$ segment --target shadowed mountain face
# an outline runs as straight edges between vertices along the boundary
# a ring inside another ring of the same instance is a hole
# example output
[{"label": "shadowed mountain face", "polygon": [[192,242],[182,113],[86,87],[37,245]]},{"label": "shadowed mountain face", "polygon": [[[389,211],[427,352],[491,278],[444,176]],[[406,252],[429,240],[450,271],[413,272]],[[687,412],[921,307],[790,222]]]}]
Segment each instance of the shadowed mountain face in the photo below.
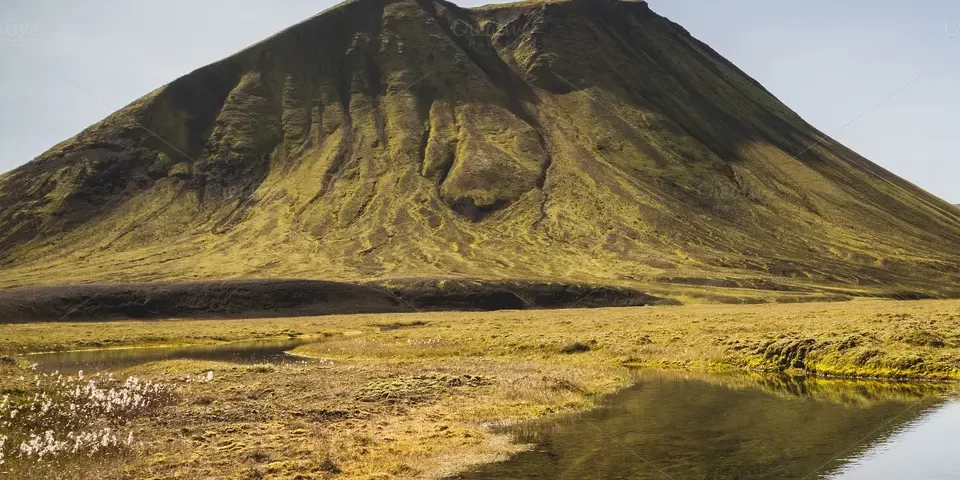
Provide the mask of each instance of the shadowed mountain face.
[{"label": "shadowed mountain face", "polygon": [[0,179],[0,286],[260,278],[396,281],[403,278],[472,278],[595,283],[634,287],[687,299],[719,300],[752,296],[748,289],[793,294],[960,295],[960,211],[882,169],[814,129],[734,65],[641,2],[602,0],[529,2],[467,10],[439,0],[356,0],[333,8],[233,56],[189,74],[153,92]]}]

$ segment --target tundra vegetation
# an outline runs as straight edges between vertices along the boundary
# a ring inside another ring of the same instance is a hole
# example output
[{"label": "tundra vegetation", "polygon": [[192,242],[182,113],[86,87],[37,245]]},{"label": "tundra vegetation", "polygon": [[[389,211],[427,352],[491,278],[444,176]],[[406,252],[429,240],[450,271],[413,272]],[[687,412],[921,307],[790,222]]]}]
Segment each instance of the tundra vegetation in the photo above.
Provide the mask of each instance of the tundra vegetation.
[{"label": "tundra vegetation", "polygon": [[[832,376],[856,377],[866,391],[902,392],[910,386],[888,386],[877,378],[933,382],[948,391],[960,377],[960,301],[864,301],[822,304],[668,306],[612,309],[358,315],[261,319],[129,321],[0,325],[0,351],[14,358],[3,362],[4,423],[0,423],[5,462],[0,472],[22,474],[25,468],[44,468],[51,477],[76,478],[100,473],[115,478],[194,478],[212,476],[235,478],[439,478],[480,463],[502,459],[524,448],[490,427],[539,418],[550,418],[596,407],[604,396],[630,385],[635,367],[733,374],[731,381],[774,388],[790,375],[807,375],[807,390],[843,402]],[[188,359],[157,361],[104,374],[62,375],[33,371],[23,359],[25,351],[64,350],[94,346],[129,347],[163,344],[216,344],[253,338],[297,338],[315,341],[296,348],[288,360],[252,364]],[[16,408],[16,418],[5,418]]]},{"label": "tundra vegetation", "polygon": [[[161,87],[0,178],[0,321],[31,321],[28,314],[74,320],[138,314],[160,320],[0,324],[2,415],[0,476],[139,478],[437,478],[522,449],[488,426],[581,411],[631,383],[631,368],[649,368],[951,381],[960,377],[960,303],[945,300],[904,303],[863,298],[935,299],[960,297],[960,210],[879,167],[818,131],[721,55],[641,1],[538,0],[466,10],[443,0],[351,0]],[[397,291],[433,292],[477,309],[476,298],[455,291],[459,285],[513,286],[519,283],[596,286],[677,303],[769,303],[755,306],[699,306],[479,313],[427,313],[231,319],[288,314],[266,305],[261,295],[394,311]],[[209,344],[274,337],[316,340],[293,351],[302,361],[253,364],[181,359],[149,362],[92,377],[38,372],[23,363],[24,352],[172,344]],[[339,281],[339,290],[290,290],[288,281]],[[377,296],[343,296],[363,285],[376,286]],[[851,299],[847,303],[785,303]],[[221,320],[169,318],[188,314]]]}]

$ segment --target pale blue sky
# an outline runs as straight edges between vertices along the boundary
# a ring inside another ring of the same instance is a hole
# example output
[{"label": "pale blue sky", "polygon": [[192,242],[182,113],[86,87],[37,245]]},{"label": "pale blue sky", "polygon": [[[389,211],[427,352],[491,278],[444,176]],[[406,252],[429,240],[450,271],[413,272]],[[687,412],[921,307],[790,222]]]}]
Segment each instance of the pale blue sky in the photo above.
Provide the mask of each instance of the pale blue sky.
[{"label": "pale blue sky", "polygon": [[[779,1],[761,0],[650,0],[651,8],[679,23],[746,71],[812,124],[877,163],[953,203],[960,202],[960,162],[956,140],[960,133],[960,2],[941,0],[896,1],[836,0]],[[144,94],[196,68],[226,56],[336,3],[324,0],[289,0],[272,3],[260,0],[168,0],[157,2],[121,0],[69,1],[39,0],[2,0],[0,12],[0,172],[10,170]],[[455,3],[468,7],[491,2],[462,0]]]}]

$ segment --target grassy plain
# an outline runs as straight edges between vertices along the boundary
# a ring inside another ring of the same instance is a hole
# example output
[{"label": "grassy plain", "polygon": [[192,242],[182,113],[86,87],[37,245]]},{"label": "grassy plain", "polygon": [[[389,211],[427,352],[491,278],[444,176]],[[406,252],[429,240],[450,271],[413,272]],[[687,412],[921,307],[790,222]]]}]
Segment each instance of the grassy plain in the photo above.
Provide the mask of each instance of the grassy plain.
[{"label": "grassy plain", "polygon": [[[161,361],[117,372],[163,383],[176,391],[176,402],[134,422],[135,451],[88,466],[116,477],[157,478],[438,478],[474,464],[504,457],[520,449],[488,426],[580,411],[596,406],[603,396],[631,384],[631,367],[724,371],[766,371],[867,377],[960,380],[960,301],[856,301],[844,303],[736,306],[726,305],[579,310],[364,315],[250,320],[126,322],[0,325],[0,351],[11,354],[24,351],[155,344],[212,343],[252,338],[315,337],[325,340],[296,348],[295,353],[314,358],[302,362],[250,365],[194,360]],[[4,382],[4,390],[30,395],[29,380]],[[82,461],[63,474],[69,478],[89,471]],[[7,365],[4,378],[15,379],[17,367]],[[212,382],[194,381],[212,370]]]}]

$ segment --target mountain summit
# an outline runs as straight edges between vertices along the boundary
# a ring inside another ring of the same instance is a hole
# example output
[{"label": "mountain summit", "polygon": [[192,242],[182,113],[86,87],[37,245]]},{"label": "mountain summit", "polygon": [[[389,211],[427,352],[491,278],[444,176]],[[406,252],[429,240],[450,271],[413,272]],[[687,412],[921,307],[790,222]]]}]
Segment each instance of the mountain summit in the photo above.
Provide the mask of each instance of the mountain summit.
[{"label": "mountain summit", "polygon": [[465,9],[441,0],[355,0],[332,8],[243,51],[172,81],[0,179],[0,286],[271,278],[390,282],[454,279],[598,284],[633,288],[684,300],[725,301],[759,296],[890,295],[935,296],[960,295],[960,210],[875,165],[812,127],[737,67],[641,1],[590,0],[534,1]]}]

